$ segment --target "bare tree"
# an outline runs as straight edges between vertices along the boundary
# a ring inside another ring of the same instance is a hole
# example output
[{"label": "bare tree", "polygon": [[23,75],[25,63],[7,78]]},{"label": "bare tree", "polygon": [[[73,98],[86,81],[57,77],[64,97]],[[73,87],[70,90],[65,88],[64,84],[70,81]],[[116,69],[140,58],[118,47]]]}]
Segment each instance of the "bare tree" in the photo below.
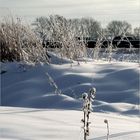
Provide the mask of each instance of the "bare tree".
[{"label": "bare tree", "polygon": [[81,20],[81,24],[82,22],[85,26],[85,31],[86,31],[88,36],[95,39],[99,37],[98,32],[101,32],[101,27],[100,23],[96,21],[92,18],[82,18]]},{"label": "bare tree", "polygon": [[113,37],[123,35],[125,33],[127,35],[131,34],[132,28],[130,24],[128,22],[124,21],[112,21],[107,25],[107,29],[109,36]]},{"label": "bare tree", "polygon": [[134,27],[134,33],[133,33],[136,38],[139,39],[140,37],[140,27],[136,27],[135,29]]},{"label": "bare tree", "polygon": [[77,33],[78,36],[82,38],[83,37],[88,37],[97,38],[98,36],[98,32],[102,31],[101,30],[101,26],[100,23],[92,18],[83,18],[79,19],[71,19],[73,28]]}]

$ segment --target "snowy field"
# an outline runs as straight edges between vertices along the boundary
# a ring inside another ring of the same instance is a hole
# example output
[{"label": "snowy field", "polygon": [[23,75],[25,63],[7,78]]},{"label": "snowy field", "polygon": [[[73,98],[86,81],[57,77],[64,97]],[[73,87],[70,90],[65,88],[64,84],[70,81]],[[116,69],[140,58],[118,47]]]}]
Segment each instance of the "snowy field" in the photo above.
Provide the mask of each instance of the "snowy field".
[{"label": "snowy field", "polygon": [[[110,134],[110,140],[138,140],[140,136],[139,101],[139,63],[117,62],[111,62],[87,60],[87,62],[81,62],[78,66],[76,61],[72,64],[67,60],[62,60],[53,56],[52,59],[52,64],[48,65],[39,64],[35,66],[25,65],[24,68],[20,65],[16,63],[9,63],[1,64],[3,72],[1,75],[1,97],[0,118],[0,139],[5,140],[83,140],[82,123],[79,121],[83,118],[83,114],[81,110],[82,106],[82,101],[81,96],[83,92],[87,92],[92,87],[96,87],[97,91],[95,100],[93,104],[94,111],[91,115],[90,135],[88,139],[91,140],[106,140],[106,124],[104,123],[104,119],[109,120]],[[58,96],[55,92],[54,86],[50,85],[46,72],[52,77],[62,94]]]},{"label": "snowy field", "polygon": [[[1,107],[0,112],[0,124],[1,136],[1,140],[83,140],[83,135],[82,124],[80,120],[83,116],[83,112],[79,111],[69,110],[56,110],[38,109],[16,108],[5,107]],[[92,113],[91,115],[91,119],[90,119],[92,123],[90,126],[90,135],[87,140],[106,140],[106,124],[104,123],[104,119],[108,119],[110,130],[110,140],[139,140],[140,136],[140,121],[138,117],[132,117],[119,115],[111,113],[105,114],[107,113]]]}]

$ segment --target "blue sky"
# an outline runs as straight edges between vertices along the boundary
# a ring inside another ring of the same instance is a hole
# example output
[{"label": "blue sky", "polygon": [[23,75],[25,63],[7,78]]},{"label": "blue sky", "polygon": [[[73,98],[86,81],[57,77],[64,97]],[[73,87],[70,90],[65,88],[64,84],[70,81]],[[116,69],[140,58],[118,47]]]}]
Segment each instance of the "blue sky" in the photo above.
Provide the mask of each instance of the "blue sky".
[{"label": "blue sky", "polygon": [[12,15],[21,17],[24,20],[28,21],[32,21],[35,17],[42,16],[47,16],[53,14],[59,14],[69,18],[91,17],[92,17],[99,21],[104,25],[106,25],[109,21],[114,20],[125,20],[132,24],[134,26],[139,26],[140,20],[140,0],[0,0],[0,17],[4,17],[3,16],[12,14]]}]

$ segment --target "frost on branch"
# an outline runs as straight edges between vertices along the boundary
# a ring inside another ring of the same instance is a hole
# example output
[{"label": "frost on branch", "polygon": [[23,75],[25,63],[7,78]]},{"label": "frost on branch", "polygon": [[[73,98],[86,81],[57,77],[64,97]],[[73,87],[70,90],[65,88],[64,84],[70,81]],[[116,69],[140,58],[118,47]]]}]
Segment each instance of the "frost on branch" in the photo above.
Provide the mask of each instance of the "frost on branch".
[{"label": "frost on branch", "polygon": [[84,140],[87,140],[87,136],[89,136],[89,124],[91,124],[91,122],[89,122],[89,117],[90,113],[93,111],[92,104],[93,100],[94,102],[96,90],[95,88],[91,88],[89,91],[89,93],[84,93],[82,94],[83,102],[83,106],[84,118],[81,120],[84,125],[83,127],[84,131]]}]

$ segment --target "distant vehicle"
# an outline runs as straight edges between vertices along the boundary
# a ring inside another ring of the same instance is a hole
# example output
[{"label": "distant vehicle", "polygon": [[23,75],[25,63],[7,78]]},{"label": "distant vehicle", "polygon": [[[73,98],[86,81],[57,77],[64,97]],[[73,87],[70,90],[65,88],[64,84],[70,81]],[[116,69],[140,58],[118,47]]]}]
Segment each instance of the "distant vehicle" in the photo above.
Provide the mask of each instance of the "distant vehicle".
[{"label": "distant vehicle", "polygon": [[135,48],[140,48],[140,40],[135,40],[131,41],[132,46]]},{"label": "distant vehicle", "polygon": [[48,48],[62,48],[62,45],[58,42],[54,42],[47,40],[43,40],[42,42],[42,46]]},{"label": "distant vehicle", "polygon": [[90,40],[88,41],[87,42],[87,43],[86,47],[89,48],[95,48],[96,46],[96,41]]},{"label": "distant vehicle", "polygon": [[101,48],[106,48],[110,46],[111,42],[110,40],[106,39],[102,41],[101,44]]},{"label": "distant vehicle", "polygon": [[115,36],[112,42],[113,46],[119,48],[130,48],[131,47],[136,48],[140,48],[140,40],[139,40],[134,37],[130,36],[124,37],[120,36],[116,36],[116,38]]},{"label": "distant vehicle", "polygon": [[[104,39],[98,42],[97,43],[97,39],[94,39],[90,37],[85,37],[79,38],[81,37],[76,37],[76,40],[80,42],[84,42],[86,47],[89,48],[95,48],[99,43],[99,47],[102,48],[107,48],[111,45],[109,44],[112,44],[114,48],[140,48],[140,40],[135,38],[136,37],[131,36],[127,36],[125,37],[121,36],[118,36],[114,37],[112,41],[108,39]],[[55,42],[53,42],[49,40],[43,40],[42,42],[42,46],[48,48],[62,48],[62,44],[59,42],[53,41]]]}]

